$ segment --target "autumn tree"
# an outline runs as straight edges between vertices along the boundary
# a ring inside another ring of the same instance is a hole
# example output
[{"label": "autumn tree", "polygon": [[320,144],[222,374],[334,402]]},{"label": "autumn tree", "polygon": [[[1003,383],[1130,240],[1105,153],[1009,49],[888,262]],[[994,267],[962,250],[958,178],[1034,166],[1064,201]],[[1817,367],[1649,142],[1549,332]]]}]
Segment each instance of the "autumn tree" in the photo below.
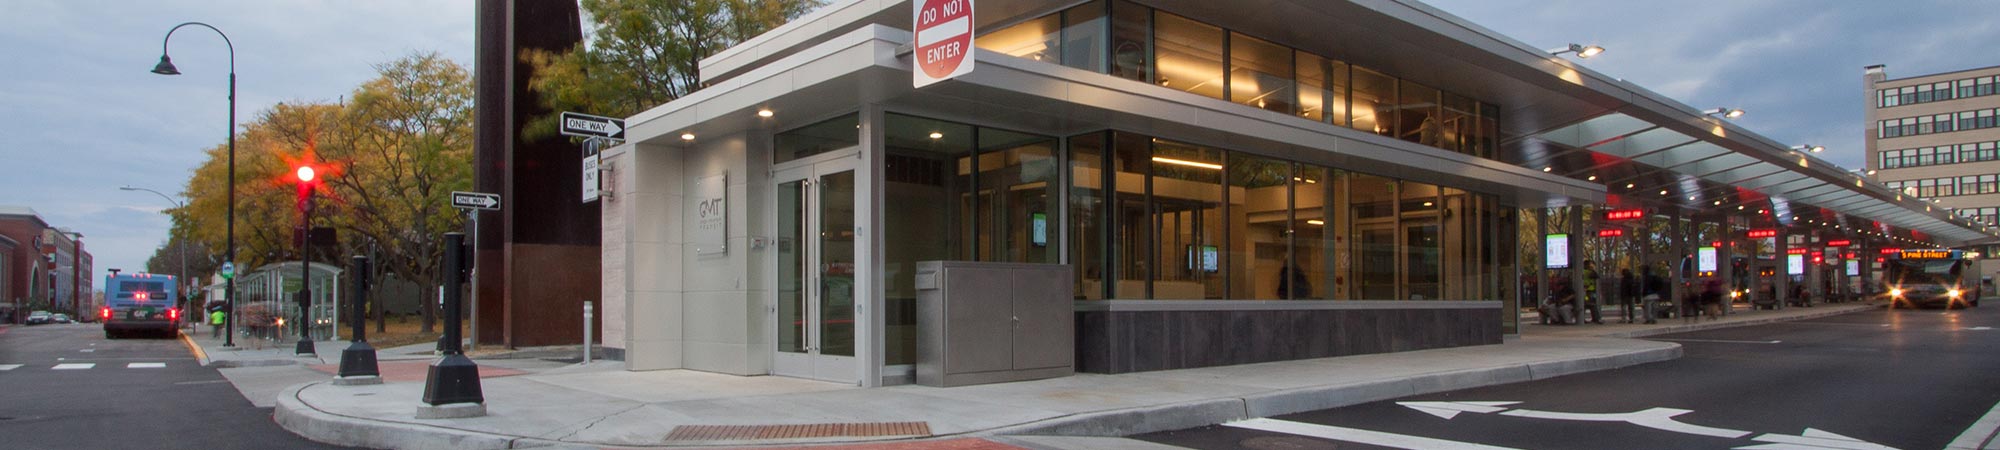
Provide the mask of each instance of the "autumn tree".
[{"label": "autumn tree", "polygon": [[[533,50],[524,51],[521,57],[535,68],[529,85],[553,111],[581,111],[617,117],[629,116],[700,90],[699,60],[776,27],[821,5],[818,0],[582,0],[581,5],[591,31],[589,40],[564,53]],[[555,115],[537,118],[524,133],[530,137],[555,135]]]}]

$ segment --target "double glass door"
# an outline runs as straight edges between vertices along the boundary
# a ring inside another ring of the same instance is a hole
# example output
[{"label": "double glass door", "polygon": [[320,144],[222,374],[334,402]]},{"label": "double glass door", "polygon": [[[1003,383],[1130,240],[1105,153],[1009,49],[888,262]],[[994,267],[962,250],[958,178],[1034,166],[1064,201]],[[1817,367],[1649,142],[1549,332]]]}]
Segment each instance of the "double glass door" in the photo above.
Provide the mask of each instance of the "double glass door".
[{"label": "double glass door", "polygon": [[856,194],[858,190],[853,158],[843,158],[779,171],[774,174],[777,235],[775,305],[770,310],[775,328],[774,374],[839,382],[856,382],[860,379],[856,355],[865,321],[860,312],[856,282],[866,270],[857,264]]}]

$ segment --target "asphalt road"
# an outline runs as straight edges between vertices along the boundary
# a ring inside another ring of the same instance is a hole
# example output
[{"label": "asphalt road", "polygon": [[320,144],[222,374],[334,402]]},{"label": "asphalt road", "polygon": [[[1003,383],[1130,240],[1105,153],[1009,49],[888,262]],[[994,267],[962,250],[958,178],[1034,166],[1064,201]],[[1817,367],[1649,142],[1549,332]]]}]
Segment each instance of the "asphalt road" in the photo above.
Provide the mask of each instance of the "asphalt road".
[{"label": "asphalt road", "polygon": [[[1874,310],[1810,320],[1649,337],[1683,344],[1686,355],[1678,360],[1531,382],[1411,397],[1223,425],[1134,436],[1139,439],[1199,449],[1461,448],[1584,449],[1756,448],[1773,449],[1870,448],[1940,449],[1968,434],[1976,441],[1992,434],[1986,428],[2000,425],[2000,306],[1968,310]],[[1991,412],[1987,425],[1974,426]]]},{"label": "asphalt road", "polygon": [[188,348],[176,339],[154,338],[105,339],[101,328],[93,324],[46,325],[0,327],[0,448],[15,449],[269,449],[338,448],[307,441],[280,428],[271,420],[271,409],[253,407],[216,369],[201,367]]}]

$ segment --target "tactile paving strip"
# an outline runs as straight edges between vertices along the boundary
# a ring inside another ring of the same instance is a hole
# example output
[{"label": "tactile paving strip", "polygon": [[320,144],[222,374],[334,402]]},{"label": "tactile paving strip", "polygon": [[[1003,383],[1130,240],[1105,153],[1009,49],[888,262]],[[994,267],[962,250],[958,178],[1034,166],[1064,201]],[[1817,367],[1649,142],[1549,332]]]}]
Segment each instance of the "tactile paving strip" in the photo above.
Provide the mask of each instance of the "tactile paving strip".
[{"label": "tactile paving strip", "polygon": [[772,439],[787,439],[827,437],[894,436],[931,436],[927,422],[879,422],[875,423],[835,423],[779,425],[693,425],[677,426],[665,439],[671,441],[710,441]]}]

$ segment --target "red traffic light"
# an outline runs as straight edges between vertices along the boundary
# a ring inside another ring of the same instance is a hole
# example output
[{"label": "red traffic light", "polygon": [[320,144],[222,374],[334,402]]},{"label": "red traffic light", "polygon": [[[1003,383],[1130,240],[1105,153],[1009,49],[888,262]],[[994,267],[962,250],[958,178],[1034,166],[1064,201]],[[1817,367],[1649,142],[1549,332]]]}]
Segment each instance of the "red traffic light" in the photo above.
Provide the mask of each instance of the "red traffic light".
[{"label": "red traffic light", "polygon": [[310,166],[300,166],[296,171],[296,176],[300,182],[312,182],[316,175],[315,170]]}]

